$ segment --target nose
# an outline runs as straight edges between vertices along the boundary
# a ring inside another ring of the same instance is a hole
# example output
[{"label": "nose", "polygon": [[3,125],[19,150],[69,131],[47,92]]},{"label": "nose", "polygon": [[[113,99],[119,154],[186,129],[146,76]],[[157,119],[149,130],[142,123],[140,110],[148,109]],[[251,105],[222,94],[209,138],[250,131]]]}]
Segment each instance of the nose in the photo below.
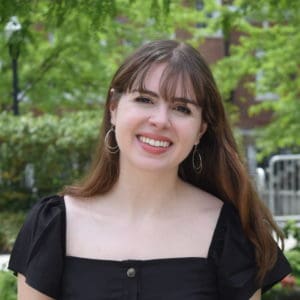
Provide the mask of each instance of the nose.
[{"label": "nose", "polygon": [[149,118],[149,121],[151,125],[156,127],[159,128],[166,128],[170,127],[171,122],[170,121],[170,117],[168,105],[166,102],[162,102],[161,104],[157,106],[155,110],[153,110]]}]

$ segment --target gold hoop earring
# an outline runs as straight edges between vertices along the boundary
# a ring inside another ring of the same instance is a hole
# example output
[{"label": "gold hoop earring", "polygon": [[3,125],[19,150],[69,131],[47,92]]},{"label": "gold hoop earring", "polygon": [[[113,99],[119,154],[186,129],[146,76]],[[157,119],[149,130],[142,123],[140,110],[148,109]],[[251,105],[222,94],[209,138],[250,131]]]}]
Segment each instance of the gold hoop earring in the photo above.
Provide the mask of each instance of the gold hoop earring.
[{"label": "gold hoop earring", "polygon": [[111,146],[109,142],[110,138],[110,134],[112,133],[113,135],[115,132],[114,126],[112,126],[107,132],[104,139],[104,143],[106,148],[108,152],[112,154],[117,154],[115,153],[119,152],[119,148],[118,145],[114,146]]},{"label": "gold hoop earring", "polygon": [[193,150],[192,157],[192,162],[193,168],[195,172],[195,173],[200,174],[202,170],[203,165],[202,164],[202,160],[201,155],[199,151],[197,151],[197,145],[195,145]]}]

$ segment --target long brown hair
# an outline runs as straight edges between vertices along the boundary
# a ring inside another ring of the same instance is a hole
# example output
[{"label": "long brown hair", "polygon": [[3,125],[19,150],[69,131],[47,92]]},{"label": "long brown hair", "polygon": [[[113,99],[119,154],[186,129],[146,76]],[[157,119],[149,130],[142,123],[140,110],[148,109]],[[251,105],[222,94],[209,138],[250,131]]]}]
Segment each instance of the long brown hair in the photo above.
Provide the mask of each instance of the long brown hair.
[{"label": "long brown hair", "polygon": [[[273,231],[283,246],[283,236],[268,210],[259,198],[253,186],[245,166],[240,156],[230,127],[224,109],[220,95],[210,69],[198,51],[186,44],[171,40],[162,40],[148,43],[140,48],[126,60],[115,73],[108,91],[105,107],[103,121],[95,156],[90,170],[85,177],[79,184],[66,187],[62,193],[80,197],[87,197],[108,193],[117,180],[119,173],[119,153],[111,153],[106,149],[104,141],[105,135],[111,127],[110,118],[110,103],[117,102],[122,94],[130,91],[134,88],[142,89],[147,72],[153,65],[162,63],[166,64],[160,84],[161,95],[166,99],[171,99],[178,84],[187,90],[187,86],[193,89],[197,101],[202,108],[204,120],[207,124],[207,130],[197,147],[201,155],[203,163],[202,173],[198,174],[193,171],[192,162],[192,152],[180,165],[178,171],[179,176],[184,180],[214,195],[224,201],[230,202],[237,208],[245,234],[254,244],[256,251],[256,261],[259,268],[257,279],[261,282],[269,269],[275,264],[277,257],[277,245],[272,236]],[[114,135],[109,135],[109,143],[112,147],[117,145]]]}]

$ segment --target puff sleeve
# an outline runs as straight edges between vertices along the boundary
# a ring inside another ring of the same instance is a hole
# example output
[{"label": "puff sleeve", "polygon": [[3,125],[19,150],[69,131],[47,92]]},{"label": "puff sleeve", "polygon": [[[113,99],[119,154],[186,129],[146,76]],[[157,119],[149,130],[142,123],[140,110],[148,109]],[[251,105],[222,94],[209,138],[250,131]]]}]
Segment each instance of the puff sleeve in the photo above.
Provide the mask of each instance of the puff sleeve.
[{"label": "puff sleeve", "polygon": [[278,246],[278,256],[277,261],[273,268],[267,273],[263,281],[262,286],[258,286],[255,281],[255,278],[258,270],[255,259],[255,249],[252,243],[246,237],[243,231],[239,216],[237,211],[232,204],[225,203],[219,221],[214,254],[214,259],[217,266],[217,271],[219,299],[224,300],[230,299],[233,300],[249,300],[258,289],[262,289],[262,293],[266,292],[270,288],[291,272],[291,267]]},{"label": "puff sleeve", "polygon": [[63,264],[65,253],[65,205],[62,197],[58,196],[52,196],[39,200],[30,211],[16,239],[11,255],[8,268],[13,271],[15,275],[19,273],[23,274],[26,278],[26,282],[35,289],[53,298],[58,298],[60,291],[60,284],[62,276]]}]

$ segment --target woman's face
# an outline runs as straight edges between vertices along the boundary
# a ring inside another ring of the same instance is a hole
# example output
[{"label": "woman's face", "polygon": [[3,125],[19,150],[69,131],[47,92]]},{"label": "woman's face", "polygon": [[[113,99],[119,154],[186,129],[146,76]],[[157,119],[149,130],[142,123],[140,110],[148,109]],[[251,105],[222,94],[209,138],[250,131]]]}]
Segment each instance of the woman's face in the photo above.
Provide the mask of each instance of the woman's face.
[{"label": "woman's face", "polygon": [[124,163],[141,170],[152,171],[177,170],[180,163],[187,157],[194,145],[198,143],[207,126],[202,119],[202,112],[195,99],[192,92],[188,97],[182,97],[181,87],[178,85],[174,101],[165,101],[159,93],[160,79],[166,64],[154,65],[147,74],[144,84],[145,90],[141,91],[135,90],[129,93],[122,95],[117,105],[111,107],[111,123],[115,126],[116,138],[120,151],[120,169]]}]

